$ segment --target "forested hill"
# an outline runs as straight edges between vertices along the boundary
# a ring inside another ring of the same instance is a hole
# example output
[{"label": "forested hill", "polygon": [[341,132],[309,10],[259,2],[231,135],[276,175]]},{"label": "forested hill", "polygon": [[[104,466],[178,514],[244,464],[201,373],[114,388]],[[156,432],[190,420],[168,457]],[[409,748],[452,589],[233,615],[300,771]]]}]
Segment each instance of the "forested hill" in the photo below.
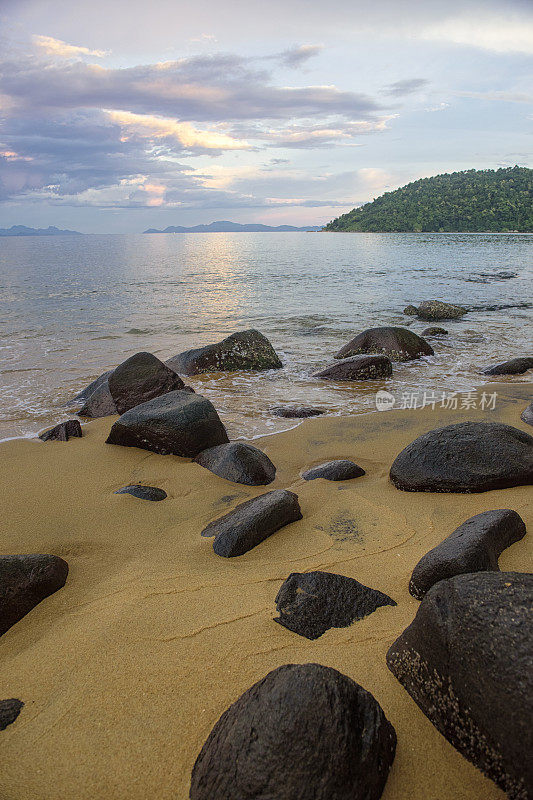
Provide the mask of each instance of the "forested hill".
[{"label": "forested hill", "polygon": [[533,169],[515,166],[496,170],[470,170],[440,175],[418,180],[394,191],[386,193],[374,200],[339,217],[328,224],[324,231],[399,232],[510,232],[533,232]]}]

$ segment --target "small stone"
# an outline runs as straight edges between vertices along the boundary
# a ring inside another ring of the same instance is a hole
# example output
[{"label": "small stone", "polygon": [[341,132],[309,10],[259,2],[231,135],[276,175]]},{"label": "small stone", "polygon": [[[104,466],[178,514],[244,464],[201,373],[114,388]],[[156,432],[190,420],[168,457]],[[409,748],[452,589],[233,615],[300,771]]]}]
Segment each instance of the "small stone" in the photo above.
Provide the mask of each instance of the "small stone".
[{"label": "small stone", "polygon": [[114,492],[116,494],[128,494],[140,499],[151,501],[161,501],[167,498],[167,493],[162,489],[155,487],[143,485],[128,485]]},{"label": "small stone", "polygon": [[61,423],[39,435],[39,439],[43,441],[67,441],[71,438],[78,438],[82,437],[82,431],[80,423],[78,420],[70,420]]},{"label": "small stone", "polygon": [[4,730],[17,719],[24,704],[22,701],[13,698],[0,701],[0,731]]},{"label": "small stone", "polygon": [[448,335],[448,331],[441,327],[433,326],[427,328],[422,331],[422,336],[435,336]]},{"label": "small stone", "polygon": [[218,476],[227,480],[247,485],[267,485],[275,479],[276,468],[267,455],[257,448],[241,442],[230,442],[203,451],[194,459],[196,463],[206,468]]},{"label": "small stone", "polygon": [[275,416],[292,419],[290,418],[307,418],[322,415],[326,413],[326,409],[300,406],[288,406],[284,407],[274,407],[269,411]]},{"label": "small stone", "polygon": [[357,355],[336,362],[328,365],[324,369],[313,374],[312,377],[325,379],[329,379],[335,381],[348,381],[371,380],[392,376],[392,365],[390,359],[384,355]]},{"label": "small stone", "polygon": [[309,481],[321,478],[332,481],[341,481],[353,479],[365,475],[365,470],[350,460],[333,460],[316,466],[302,473],[302,479]]}]

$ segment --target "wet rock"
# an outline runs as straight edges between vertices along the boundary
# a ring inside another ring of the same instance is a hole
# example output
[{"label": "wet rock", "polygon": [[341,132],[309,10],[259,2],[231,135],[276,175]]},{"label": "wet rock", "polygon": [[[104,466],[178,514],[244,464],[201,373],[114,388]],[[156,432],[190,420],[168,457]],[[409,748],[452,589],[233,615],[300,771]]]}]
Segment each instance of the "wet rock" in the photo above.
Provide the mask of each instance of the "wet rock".
[{"label": "wet rock", "polygon": [[429,300],[421,303],[418,307],[416,311],[417,316],[421,319],[430,321],[434,320],[449,319],[458,319],[467,313],[467,309],[460,306],[451,304],[436,300]]},{"label": "wet rock", "polygon": [[521,419],[529,425],[533,425],[533,402],[531,402],[524,410],[521,415]]},{"label": "wet rock", "polygon": [[118,413],[122,414],[138,405],[149,401],[166,393],[183,389],[185,385],[178,375],[155,356],[147,352],[140,352],[129,358],[118,366],[111,374],[108,379],[109,390],[116,407]]},{"label": "wet rock", "polygon": [[218,720],[205,743],[193,768],[190,792],[191,800],[347,800],[377,800],[381,797],[395,753],[396,734],[375,698],[352,680],[334,669],[317,664],[286,664],[274,670],[244,693]]},{"label": "wet rock", "polygon": [[202,536],[215,538],[213,545],[214,552],[219,556],[230,557],[242,555],[260,543],[281,528],[302,518],[297,495],[287,490],[275,490],[251,499],[241,504],[224,516],[210,523],[202,532]]},{"label": "wet rock", "polygon": [[529,800],[533,795],[533,773],[531,721],[533,717],[533,575],[508,572],[482,572],[462,575],[441,581],[431,588],[423,600],[414,621],[400,636],[388,651],[386,664],[425,714],[449,742],[499,786],[511,800]]},{"label": "wet rock", "polygon": [[228,442],[227,433],[215,409],[209,400],[199,395],[181,391],[173,391],[134,407],[121,416],[112,427],[106,443],[140,448],[161,454],[174,454],[180,456],[194,458],[201,450]]},{"label": "wet rock", "polygon": [[430,326],[422,331],[422,336],[435,336],[448,335],[449,332],[445,329],[441,327],[435,326]]},{"label": "wet rock", "polygon": [[326,413],[326,409],[300,406],[285,406],[281,407],[275,407],[269,410],[274,416],[286,418],[307,418],[322,415]]},{"label": "wet rock", "polygon": [[68,564],[62,559],[54,555],[42,554],[32,554],[28,555],[12,555],[0,556],[0,635],[2,635],[44,599],[64,586],[68,572]]},{"label": "wet rock", "polygon": [[460,526],[442,542],[430,551],[419,561],[412,574],[409,586],[410,594],[418,599],[422,598],[434,584],[443,579],[447,579],[459,574],[499,570],[498,558],[507,547],[523,538],[526,532],[525,524],[517,512],[507,509],[483,512],[470,518]]},{"label": "wet rock", "polygon": [[82,431],[80,423],[78,420],[70,420],[61,423],[39,435],[39,439],[43,441],[67,441],[71,438],[78,438],[82,437]]},{"label": "wet rock", "polygon": [[533,437],[522,431],[511,426],[492,422],[466,422],[448,426],[430,431],[417,438],[398,455],[391,467],[390,477],[396,488],[406,491],[458,492],[462,493],[486,491],[533,483]]},{"label": "wet rock", "polygon": [[253,329],[235,333],[218,343],[190,350],[177,355],[166,362],[168,366],[182,374],[191,375],[207,372],[232,371],[258,371],[282,368],[282,363],[268,339],[258,331]]},{"label": "wet rock", "polygon": [[404,314],[410,316],[416,316],[417,314],[417,308],[413,305],[408,305],[403,311]]},{"label": "wet rock", "polygon": [[343,359],[353,355],[364,353],[383,353],[395,361],[405,361],[415,359],[425,355],[434,355],[433,348],[422,338],[415,333],[404,327],[379,327],[366,330],[359,334],[339,350],[334,358]]},{"label": "wet rock", "polygon": [[321,478],[332,481],[341,481],[353,479],[364,475],[365,471],[351,460],[333,460],[316,466],[302,473],[302,478],[307,481]]},{"label": "wet rock", "polygon": [[163,490],[157,487],[142,485],[128,485],[114,492],[116,494],[129,494],[137,498],[152,501],[161,501],[167,498],[167,493]]},{"label": "wet rock", "polygon": [[488,367],[483,370],[483,374],[488,375],[507,375],[522,374],[531,369],[533,369],[533,357],[522,357],[513,359],[494,366]]},{"label": "wet rock", "polygon": [[370,588],[349,577],[320,571],[304,573],[293,573],[285,580],[276,597],[276,609],[281,616],[273,620],[292,631],[311,640],[318,639],[327,629],[346,627],[370,614],[380,607],[387,605],[396,606],[395,601],[385,594]]},{"label": "wet rock", "polygon": [[220,477],[233,482],[249,485],[265,485],[270,483],[275,479],[276,468],[267,455],[257,448],[241,442],[229,442],[203,451],[195,458],[195,462],[209,470]]},{"label": "wet rock", "polygon": [[2,731],[15,721],[19,715],[24,703],[17,699],[12,698],[0,701],[0,731]]},{"label": "wet rock", "polygon": [[111,415],[118,414],[117,409],[109,389],[107,378],[87,397],[83,406],[78,412],[78,416],[90,418],[99,418]]},{"label": "wet rock", "polygon": [[99,376],[89,384],[82,390],[73,398],[76,401],[83,401],[87,399],[95,390],[99,388],[102,384],[107,383],[108,379],[112,372],[112,370],[109,370]]},{"label": "wet rock", "polygon": [[392,365],[390,359],[384,355],[357,355],[336,362],[328,365],[324,369],[313,374],[312,377],[334,380],[334,381],[369,380],[392,376]]}]

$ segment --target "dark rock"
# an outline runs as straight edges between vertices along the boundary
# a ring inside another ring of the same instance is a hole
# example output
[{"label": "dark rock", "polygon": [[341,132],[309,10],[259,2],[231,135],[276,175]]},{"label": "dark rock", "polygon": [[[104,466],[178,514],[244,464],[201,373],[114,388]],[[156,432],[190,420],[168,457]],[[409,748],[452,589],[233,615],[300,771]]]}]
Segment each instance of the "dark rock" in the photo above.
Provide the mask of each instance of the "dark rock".
[{"label": "dark rock", "polygon": [[516,511],[506,509],[483,512],[470,518],[460,526],[442,542],[430,551],[419,561],[412,574],[409,586],[410,594],[420,600],[434,584],[441,580],[450,578],[456,575],[481,571],[499,571],[498,558],[507,547],[523,538],[526,532],[525,524]]},{"label": "dark rock", "polygon": [[446,319],[458,319],[467,313],[467,309],[460,306],[447,303],[435,300],[429,300],[421,303],[418,307],[416,313],[419,318],[427,321]]},{"label": "dark rock", "polygon": [[296,406],[290,406],[286,407],[275,407],[269,410],[275,416],[286,418],[307,418],[322,415],[326,413],[326,409]]},{"label": "dark rock", "polygon": [[39,435],[39,439],[43,441],[67,441],[71,438],[78,438],[82,437],[82,431],[80,423],[78,420],[70,420],[61,423]]},{"label": "dark rock", "polygon": [[121,416],[112,426],[107,443],[140,448],[161,454],[174,454],[179,456],[194,458],[201,450],[228,442],[227,433],[214,407],[209,400],[199,395],[180,391],[173,391],[134,407]]},{"label": "dark rock", "polygon": [[249,485],[265,485],[270,483],[275,479],[276,468],[267,455],[257,448],[241,442],[232,442],[202,451],[195,459],[196,463],[206,468],[220,477],[233,482]]},{"label": "dark rock", "polygon": [[430,326],[422,331],[422,336],[433,336],[448,335],[448,331],[441,327],[434,326]]},{"label": "dark rock", "polygon": [[521,374],[533,368],[533,357],[522,357],[513,359],[494,366],[488,367],[483,370],[483,374],[488,375],[508,375]]},{"label": "dark rock", "polygon": [[533,773],[531,721],[533,717],[533,575],[508,572],[482,572],[460,575],[434,585],[423,600],[414,621],[400,636],[387,652],[388,667],[426,715],[448,741],[498,785],[513,800],[529,800],[533,795]]},{"label": "dark rock", "polygon": [[381,797],[395,753],[396,734],[375,698],[352,680],[334,669],[317,664],[286,664],[271,672],[245,692],[218,720],[205,743],[193,768],[189,800],[323,800],[377,800]]},{"label": "dark rock", "polygon": [[108,380],[106,379],[87,397],[83,406],[77,413],[80,417],[97,418],[117,414],[117,409],[114,401],[111,395],[109,388]]},{"label": "dark rock", "polygon": [[14,555],[0,556],[0,636],[4,633],[44,599],[64,586],[68,572],[68,564],[62,559],[54,555],[32,554],[30,555]]},{"label": "dark rock", "polygon": [[327,379],[338,381],[363,380],[370,380],[384,377],[388,377],[392,375],[392,365],[390,359],[384,355],[357,355],[336,362],[328,365],[324,369],[313,374],[311,377]]},{"label": "dark rock", "polygon": [[213,547],[216,554],[225,557],[232,557],[242,555],[260,543],[281,528],[302,518],[297,495],[287,490],[275,490],[251,499],[241,504],[224,516],[210,523],[202,532],[202,536],[209,537],[215,536]]},{"label": "dark rock", "polygon": [[167,366],[152,354],[145,352],[139,352],[119,365],[111,374],[108,379],[109,389],[118,413],[122,414],[134,407],[167,393],[183,389],[184,383],[176,372]]},{"label": "dark rock", "polygon": [[403,361],[415,359],[425,355],[434,355],[433,348],[422,338],[415,333],[404,327],[379,327],[366,330],[359,334],[339,350],[334,358],[343,359],[353,355],[364,353],[383,353],[395,361]]},{"label": "dark rock", "polygon": [[316,466],[302,473],[302,478],[308,481],[320,478],[332,481],[341,481],[353,479],[364,475],[366,471],[350,460],[333,460]]},{"label": "dark rock", "polygon": [[276,609],[281,616],[273,620],[292,631],[311,640],[318,639],[327,629],[346,627],[370,614],[380,607],[387,605],[395,606],[396,602],[385,594],[370,588],[349,577],[320,571],[304,573],[293,573],[285,580],[276,597]]},{"label": "dark rock", "polygon": [[5,729],[17,719],[24,704],[22,701],[13,698],[0,701],[0,731]]},{"label": "dark rock", "polygon": [[129,494],[137,498],[152,501],[161,501],[167,498],[167,493],[163,490],[157,487],[141,485],[129,485],[115,491],[115,494]]},{"label": "dark rock", "polygon": [[406,491],[458,492],[460,493],[479,492],[533,483],[533,437],[520,430],[508,425],[492,422],[464,422],[429,431],[416,439],[399,454],[393,463],[390,472],[390,478],[397,488]]},{"label": "dark rock", "polygon": [[83,401],[87,399],[95,390],[99,388],[102,384],[107,383],[108,379],[112,372],[112,370],[108,370],[95,379],[76,395],[73,399],[76,401]]},{"label": "dark rock", "polygon": [[533,425],[533,402],[531,402],[524,410],[521,415],[521,419],[529,425]]},{"label": "dark rock", "polygon": [[403,311],[404,315],[415,316],[417,315],[417,308],[413,305],[408,305]]},{"label": "dark rock", "polygon": [[257,371],[282,368],[282,363],[268,339],[258,331],[252,329],[246,331],[234,333],[218,343],[190,350],[177,355],[166,362],[168,366],[182,374],[191,375],[208,372],[252,370]]}]

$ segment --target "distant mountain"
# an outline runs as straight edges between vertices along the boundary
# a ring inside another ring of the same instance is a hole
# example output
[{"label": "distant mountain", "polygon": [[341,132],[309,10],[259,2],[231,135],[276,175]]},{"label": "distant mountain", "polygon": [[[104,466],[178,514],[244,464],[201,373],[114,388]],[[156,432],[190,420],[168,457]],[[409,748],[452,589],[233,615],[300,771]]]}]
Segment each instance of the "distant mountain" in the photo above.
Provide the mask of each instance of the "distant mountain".
[{"label": "distant mountain", "polygon": [[515,166],[496,170],[470,170],[440,175],[415,181],[394,191],[385,193],[376,199],[341,216],[329,223],[323,230],[328,231],[399,232],[533,232],[533,169]]},{"label": "distant mountain", "polygon": [[61,230],[54,226],[50,226],[45,229],[37,229],[28,227],[21,225],[14,225],[10,228],[0,228],[0,236],[44,236],[67,235],[83,235],[77,231],[65,230]]},{"label": "distant mountain", "polygon": [[204,225],[206,224],[189,227],[177,226],[170,226],[163,230],[149,229],[142,233],[198,233],[221,232],[313,232],[322,230],[322,226],[314,226],[296,227],[288,225],[275,226],[271,226],[260,224],[241,224],[228,221],[219,221]]}]

